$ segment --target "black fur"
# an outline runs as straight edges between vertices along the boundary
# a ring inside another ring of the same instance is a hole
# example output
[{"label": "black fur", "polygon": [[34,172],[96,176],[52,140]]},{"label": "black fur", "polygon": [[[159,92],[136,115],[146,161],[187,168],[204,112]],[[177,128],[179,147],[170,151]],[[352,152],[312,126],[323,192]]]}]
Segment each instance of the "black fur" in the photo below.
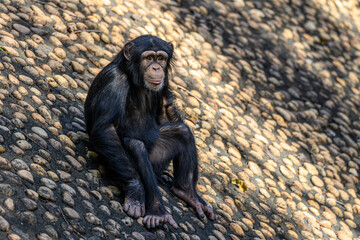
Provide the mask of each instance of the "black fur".
[{"label": "black fur", "polygon": [[[96,77],[89,90],[85,105],[85,115],[87,131],[90,138],[90,144],[106,163],[107,167],[115,173],[115,177],[130,188],[135,181],[137,188],[127,194],[141,198],[139,193],[133,192],[143,188],[145,192],[145,198],[146,214],[164,214],[164,209],[157,186],[155,174],[161,173],[168,165],[172,158],[174,162],[174,186],[188,192],[190,196],[197,198],[196,185],[198,174],[198,161],[194,139],[190,129],[184,124],[182,118],[173,102],[174,97],[168,86],[168,75],[173,55],[173,48],[172,44],[150,35],[145,35],[132,40],[131,59],[124,58],[124,49],[122,49],[112,62],[103,69]],[[146,50],[161,50],[167,52],[168,56],[163,89],[157,91],[152,91],[145,87],[143,77],[140,70],[140,55]]]}]

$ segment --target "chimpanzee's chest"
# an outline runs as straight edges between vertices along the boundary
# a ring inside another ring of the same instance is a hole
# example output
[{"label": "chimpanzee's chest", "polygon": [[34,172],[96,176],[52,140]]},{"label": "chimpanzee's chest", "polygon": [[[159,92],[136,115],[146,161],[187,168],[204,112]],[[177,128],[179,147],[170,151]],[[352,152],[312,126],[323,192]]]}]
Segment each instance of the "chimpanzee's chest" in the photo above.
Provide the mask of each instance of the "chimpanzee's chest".
[{"label": "chimpanzee's chest", "polygon": [[124,137],[128,137],[136,139],[142,141],[146,146],[150,150],[153,146],[159,137],[159,128],[158,124],[154,115],[148,112],[146,113],[139,112],[135,110],[130,116],[125,118],[125,120],[121,129]]},{"label": "chimpanzee's chest", "polygon": [[118,133],[123,137],[128,137],[136,139],[142,141],[146,146],[149,151],[155,143],[159,136],[159,126],[157,122],[158,106],[158,99],[157,95],[145,89],[130,89],[128,95],[124,108],[125,112],[120,123],[118,127]]}]

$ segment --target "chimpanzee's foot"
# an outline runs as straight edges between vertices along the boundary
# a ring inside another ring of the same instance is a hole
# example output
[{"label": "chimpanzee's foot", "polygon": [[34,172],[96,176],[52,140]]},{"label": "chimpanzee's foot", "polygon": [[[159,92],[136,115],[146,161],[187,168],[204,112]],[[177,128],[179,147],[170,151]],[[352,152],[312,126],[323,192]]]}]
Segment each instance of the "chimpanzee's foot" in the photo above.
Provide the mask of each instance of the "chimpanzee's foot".
[{"label": "chimpanzee's foot", "polygon": [[209,219],[213,220],[215,219],[215,215],[212,208],[208,205],[206,203],[203,199],[196,194],[195,193],[196,197],[190,195],[185,191],[175,187],[170,188],[174,194],[179,198],[186,202],[187,204],[195,209],[197,213],[201,218],[205,217],[205,213],[209,218]]},{"label": "chimpanzee's foot", "polygon": [[177,229],[178,227],[177,223],[174,220],[172,216],[168,213],[164,214],[166,215],[157,216],[159,215],[146,215],[143,220],[143,222],[146,226],[148,228],[154,228],[160,225],[161,224],[168,223],[173,227]]},{"label": "chimpanzee's foot", "polygon": [[171,215],[166,211],[164,207],[161,206],[157,207],[151,206],[149,210],[148,208],[146,211],[146,215],[143,220],[143,222],[146,226],[148,228],[154,228],[160,225],[161,224],[169,223],[172,227],[177,228],[178,228],[178,226]]},{"label": "chimpanzee's foot", "polygon": [[144,189],[142,183],[139,181],[135,181],[128,184],[125,189],[125,193],[124,210],[130,217],[137,218],[141,217],[145,215],[145,200]]}]

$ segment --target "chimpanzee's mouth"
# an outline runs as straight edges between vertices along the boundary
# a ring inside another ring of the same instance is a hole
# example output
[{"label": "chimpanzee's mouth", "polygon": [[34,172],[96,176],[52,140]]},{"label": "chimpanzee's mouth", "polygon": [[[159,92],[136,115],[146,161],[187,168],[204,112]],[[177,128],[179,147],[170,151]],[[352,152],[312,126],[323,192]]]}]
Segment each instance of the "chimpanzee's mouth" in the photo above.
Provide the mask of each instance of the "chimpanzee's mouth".
[{"label": "chimpanzee's mouth", "polygon": [[158,85],[162,83],[162,79],[146,79],[146,81],[152,84],[157,85]]}]

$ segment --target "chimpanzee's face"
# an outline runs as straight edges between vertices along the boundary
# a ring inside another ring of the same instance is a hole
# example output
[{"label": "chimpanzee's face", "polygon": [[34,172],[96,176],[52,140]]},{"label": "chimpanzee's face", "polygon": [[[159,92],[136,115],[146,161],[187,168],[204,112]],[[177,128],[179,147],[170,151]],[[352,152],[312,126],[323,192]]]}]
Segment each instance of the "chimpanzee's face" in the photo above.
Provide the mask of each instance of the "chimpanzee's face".
[{"label": "chimpanzee's face", "polygon": [[161,90],[164,84],[165,74],[166,69],[167,65],[168,55],[165,51],[155,51],[149,50],[151,51],[144,51],[141,55],[141,62],[140,66],[144,79],[145,87],[146,87],[151,90],[156,91],[157,91]]},{"label": "chimpanzee's face", "polygon": [[167,76],[174,48],[172,44],[154,36],[146,35],[137,38],[124,45],[123,52],[124,56],[128,61],[129,71],[133,77],[131,80],[136,85],[145,87],[150,90],[155,91],[160,91],[167,83]]}]

